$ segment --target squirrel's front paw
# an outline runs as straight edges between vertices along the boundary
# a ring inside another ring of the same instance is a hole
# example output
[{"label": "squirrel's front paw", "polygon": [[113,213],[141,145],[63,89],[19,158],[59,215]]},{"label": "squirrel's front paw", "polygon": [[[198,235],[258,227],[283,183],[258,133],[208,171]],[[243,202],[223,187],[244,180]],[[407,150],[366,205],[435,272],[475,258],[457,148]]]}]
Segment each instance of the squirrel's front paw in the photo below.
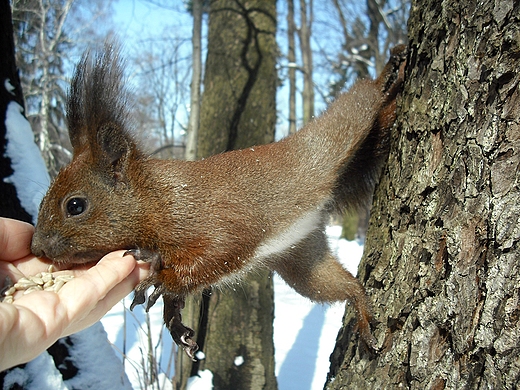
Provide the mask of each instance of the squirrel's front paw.
[{"label": "squirrel's front paw", "polygon": [[160,257],[160,254],[154,251],[146,249],[136,248],[134,249],[130,249],[124,252],[123,256],[132,255],[136,260],[148,262],[153,263],[159,261]]},{"label": "squirrel's front paw", "polygon": [[[136,305],[144,304],[147,300],[146,309],[145,307],[146,313],[155,304],[157,300],[166,290],[163,284],[157,281],[155,277],[152,275],[146,279],[142,281],[135,287],[134,292],[134,298],[130,307],[131,311]],[[151,285],[155,287],[154,291],[147,297],[146,292]]]},{"label": "squirrel's front paw", "polygon": [[143,261],[147,262],[151,264],[150,269],[152,272],[157,271],[163,268],[163,262],[160,253],[146,249],[136,248],[134,249],[130,249],[125,252],[122,256],[132,255],[135,259],[139,261]]}]

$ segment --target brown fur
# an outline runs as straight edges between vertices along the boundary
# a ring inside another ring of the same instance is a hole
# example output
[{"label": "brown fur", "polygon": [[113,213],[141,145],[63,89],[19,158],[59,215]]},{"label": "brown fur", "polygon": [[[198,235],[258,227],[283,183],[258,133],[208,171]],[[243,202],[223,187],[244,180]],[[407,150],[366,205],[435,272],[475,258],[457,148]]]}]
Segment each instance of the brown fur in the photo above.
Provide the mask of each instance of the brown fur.
[{"label": "brown fur", "polygon": [[[126,99],[122,83],[122,70],[117,51],[109,46],[93,60],[89,53],[82,58],[74,77],[68,106],[69,132],[74,151],[73,161],[60,172],[43,201],[32,245],[33,253],[62,264],[85,263],[99,260],[104,254],[117,249],[128,249],[137,257],[152,261],[152,274],[136,288],[136,303],[144,303],[146,289],[153,285],[157,288],[149,302],[149,306],[163,293],[171,307],[165,310],[165,320],[175,340],[181,344],[192,335],[179,321],[184,295],[235,277],[259,266],[267,266],[276,271],[299,293],[319,302],[351,300],[357,312],[361,334],[369,345],[376,346],[369,327],[370,314],[363,286],[341,266],[329,250],[324,230],[328,214],[335,210],[366,203],[370,198],[387,151],[388,132],[395,118],[395,99],[401,84],[405,50],[401,47],[395,50],[382,75],[375,81],[360,81],[330,105],[326,112],[294,135],[276,143],[220,154],[201,161],[157,160],[144,156],[128,132]],[[71,198],[85,200],[85,210],[72,216],[66,209]]]}]

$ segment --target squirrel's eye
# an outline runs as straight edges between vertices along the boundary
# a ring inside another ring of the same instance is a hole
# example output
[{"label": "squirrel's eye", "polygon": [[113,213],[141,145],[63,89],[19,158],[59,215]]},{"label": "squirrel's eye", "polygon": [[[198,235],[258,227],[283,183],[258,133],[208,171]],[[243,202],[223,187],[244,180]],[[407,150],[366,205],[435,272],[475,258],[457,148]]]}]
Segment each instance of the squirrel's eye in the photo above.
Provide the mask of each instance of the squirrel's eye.
[{"label": "squirrel's eye", "polygon": [[85,199],[79,198],[72,198],[67,202],[66,207],[67,213],[71,216],[76,216],[82,214],[86,209],[86,203]]}]

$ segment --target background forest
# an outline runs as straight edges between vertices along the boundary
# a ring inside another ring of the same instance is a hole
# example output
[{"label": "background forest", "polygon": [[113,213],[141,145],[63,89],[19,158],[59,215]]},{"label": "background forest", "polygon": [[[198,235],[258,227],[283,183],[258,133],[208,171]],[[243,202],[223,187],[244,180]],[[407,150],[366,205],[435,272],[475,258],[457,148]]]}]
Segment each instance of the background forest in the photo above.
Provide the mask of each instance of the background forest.
[{"label": "background forest", "polygon": [[[85,48],[98,46],[109,36],[115,34],[122,42],[126,52],[128,77],[135,94],[135,116],[136,126],[151,152],[163,151],[162,157],[184,158],[191,110],[199,101],[190,102],[190,89],[194,69],[201,69],[203,81],[204,64],[197,64],[199,60],[205,61],[207,50],[207,24],[209,3],[201,2],[202,34],[200,38],[201,57],[194,56],[192,38],[195,2],[148,0],[93,1],[75,0],[13,0],[13,19],[17,57],[26,104],[27,115],[35,132],[36,138],[52,177],[70,157],[64,114],[64,102],[73,66]],[[280,138],[302,126],[310,118],[324,109],[328,101],[358,77],[368,77],[380,71],[388,55],[388,48],[406,40],[406,22],[409,9],[409,1],[381,1],[369,0],[365,3],[348,0],[331,0],[316,2],[310,0],[292,1],[277,1],[277,21],[276,40],[278,45],[276,66],[278,81],[276,135]]]},{"label": "background forest", "polygon": [[[373,307],[373,329],[380,351],[374,354],[361,346],[352,311],[347,308],[331,359],[326,388],[488,389],[493,388],[516,389],[520,380],[520,315],[519,218],[520,171],[519,102],[520,16],[519,1],[413,0],[413,4],[372,0],[364,2],[330,1],[219,0],[191,3],[158,1],[128,2],[37,0],[12,2],[15,42],[28,116],[52,177],[70,156],[65,133],[63,102],[72,68],[86,46],[99,44],[114,33],[123,41],[128,60],[128,79],[134,90],[136,127],[150,152],[160,156],[192,159],[283,137],[316,116],[335,95],[357,77],[376,74],[384,62],[388,47],[409,38],[403,90],[397,109],[397,118],[391,135],[389,156],[374,196],[364,254],[357,271]],[[183,315],[197,325],[198,342],[207,353],[205,361],[193,365],[177,357],[173,385],[181,389],[197,370],[212,371],[214,388],[275,389],[272,332],[272,279],[260,272],[241,286],[233,301],[212,290],[187,305]],[[241,345],[244,361],[236,362],[232,345]],[[57,343],[59,348],[81,340],[79,334]],[[30,370],[42,372],[28,363],[22,383],[31,382]],[[74,359],[54,360],[64,379],[63,366]],[[11,215],[12,203],[4,202],[2,215]],[[234,334],[226,327],[230,320],[239,321]],[[31,220],[26,211],[19,219]],[[0,185],[12,185],[4,179]]]}]

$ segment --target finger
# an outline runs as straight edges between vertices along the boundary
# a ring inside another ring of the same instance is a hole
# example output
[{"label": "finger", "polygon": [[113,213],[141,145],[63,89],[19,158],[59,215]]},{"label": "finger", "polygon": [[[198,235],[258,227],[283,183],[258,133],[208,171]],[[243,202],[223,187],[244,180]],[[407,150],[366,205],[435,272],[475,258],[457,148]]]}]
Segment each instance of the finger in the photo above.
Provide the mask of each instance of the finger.
[{"label": "finger", "polygon": [[[124,251],[117,251],[107,255],[95,265],[78,277],[69,282],[60,290],[59,294],[65,307],[67,307],[70,318],[76,318],[80,320],[90,313],[99,302],[105,298],[107,294],[129,276],[136,266],[136,262],[134,258],[130,256],[123,256]],[[138,282],[138,274],[134,277],[131,277],[129,283],[123,283],[121,289],[121,293],[128,294]]]},{"label": "finger", "polygon": [[66,331],[66,335],[74,333],[84,329],[98,321],[112,308],[132,291],[138,280],[143,280],[148,275],[149,263],[145,264],[138,264],[134,269],[130,275],[117,285],[100,301],[96,305],[92,311],[88,315],[78,322],[72,324]]},{"label": "finger", "polygon": [[0,217],[0,256],[1,260],[13,261],[29,255],[31,252],[30,247],[32,236],[34,232],[34,227],[27,223],[12,219]]}]

